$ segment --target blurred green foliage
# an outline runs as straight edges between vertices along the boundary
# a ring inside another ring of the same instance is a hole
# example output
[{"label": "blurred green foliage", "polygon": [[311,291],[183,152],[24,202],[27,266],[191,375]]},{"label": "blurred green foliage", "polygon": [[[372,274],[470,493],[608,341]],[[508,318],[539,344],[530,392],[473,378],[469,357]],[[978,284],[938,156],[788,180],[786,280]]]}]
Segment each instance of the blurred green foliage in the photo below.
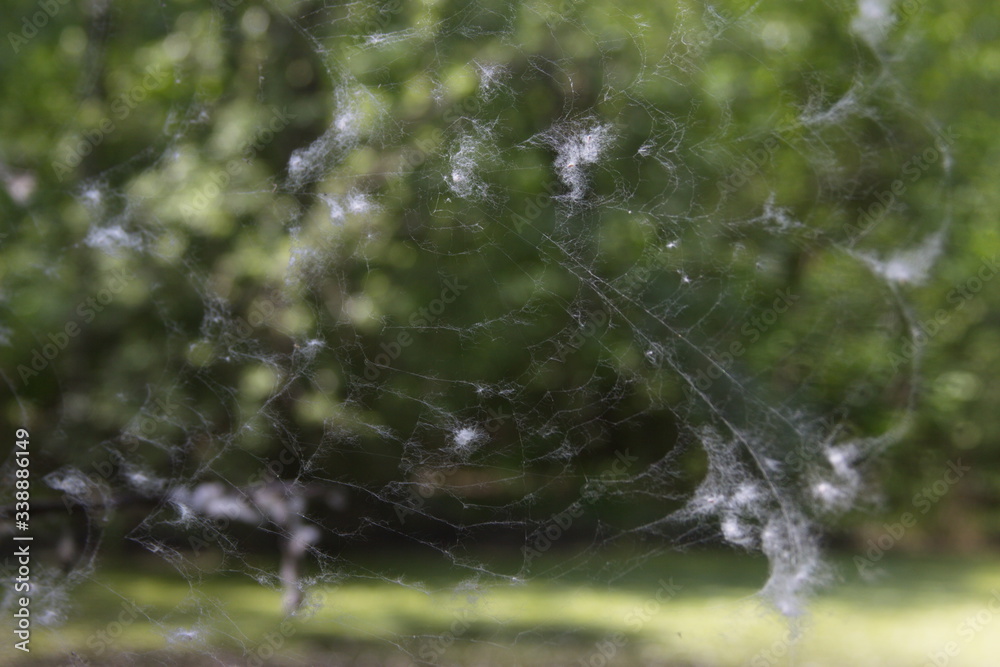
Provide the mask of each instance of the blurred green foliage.
[{"label": "blurred green foliage", "polygon": [[[954,545],[980,546],[1000,533],[999,319],[997,284],[987,281],[967,299],[954,297],[1000,249],[997,230],[999,9],[989,2],[926,2],[900,18],[877,49],[850,32],[851,3],[760,2],[744,22],[724,27],[719,17],[741,17],[752,3],[440,2],[326,5],[321,2],[67,3],[24,43],[7,43],[1,62],[0,310],[3,422],[30,428],[38,441],[36,475],[70,463],[86,470],[125,448],[147,467],[173,478],[197,476],[208,466],[234,483],[251,478],[288,447],[296,454],[284,477],[306,473],[380,489],[408,471],[406,442],[384,438],[383,426],[431,450],[446,450],[451,427],[435,404],[483,425],[494,415],[553,415],[548,437],[522,440],[516,417],[495,420],[491,466],[461,473],[466,484],[489,484],[488,504],[503,505],[539,492],[553,509],[575,499],[584,477],[562,478],[561,442],[582,446],[581,471],[598,475],[626,448],[646,466],[660,459],[698,414],[672,410],[690,390],[685,380],[646,360],[658,353],[636,331],[665,337],[664,351],[700,364],[693,348],[719,355],[738,342],[745,349],[727,366],[768,402],[797,401],[812,415],[837,414],[860,433],[879,433],[901,417],[911,390],[920,396],[908,433],[879,463],[886,504],[851,521],[855,529],[913,507],[913,496],[959,458],[974,469],[918,527],[931,539],[943,534]],[[616,140],[587,176],[594,193],[569,230],[550,201],[553,147],[528,140],[568,117],[609,121]],[[943,251],[928,280],[895,286],[920,322],[943,310],[946,321],[929,341],[916,389],[908,385],[905,316],[892,310],[893,294],[845,250],[883,253],[923,242],[945,220]],[[469,117],[497,118],[497,153],[476,155],[476,168],[491,193],[516,193],[511,200],[462,200],[433,179],[446,172],[455,129],[476,132]],[[956,131],[953,170],[932,162],[900,197],[901,203],[855,244],[848,230],[901,175],[901,167],[934,143],[927,122]],[[628,284],[630,272],[640,274],[642,298],[602,315],[594,284]],[[19,371],[72,320],[82,331],[35,375]],[[318,147],[318,171],[288,172],[293,153],[335,130],[340,154]],[[605,512],[625,525],[656,519],[674,506],[609,502]],[[785,289],[796,297],[793,314],[765,327],[745,326]],[[18,0],[7,5],[1,33],[20,35],[40,4]],[[602,333],[555,353],[575,319],[609,322]],[[439,319],[413,317],[442,294],[449,279],[466,286]],[[494,63],[505,72],[498,95],[481,95],[476,63]],[[387,369],[369,364],[402,336],[412,341]],[[433,497],[437,513],[473,519],[477,510]],[[728,194],[721,187],[749,157],[756,167]],[[803,122],[836,109],[840,99],[850,107],[836,123]],[[623,201],[657,202],[655,210],[627,211]],[[366,37],[385,31],[393,42],[375,49]],[[634,159],[652,141],[662,160]],[[671,331],[695,332],[705,339],[677,343]],[[115,270],[135,277],[110,294]],[[696,473],[704,462],[692,453],[682,465]],[[689,492],[695,479],[676,479],[675,493]],[[666,325],[634,324],[658,312]],[[804,226],[777,229],[783,216]]]}]

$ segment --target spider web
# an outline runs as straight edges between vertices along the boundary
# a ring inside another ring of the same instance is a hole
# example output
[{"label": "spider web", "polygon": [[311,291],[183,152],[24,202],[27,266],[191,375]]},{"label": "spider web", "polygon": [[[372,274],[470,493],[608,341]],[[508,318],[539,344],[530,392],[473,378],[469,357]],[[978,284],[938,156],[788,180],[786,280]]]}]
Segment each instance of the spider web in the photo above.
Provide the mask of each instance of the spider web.
[{"label": "spider web", "polygon": [[[674,6],[519,3],[222,3],[204,26],[164,6],[159,11],[167,51],[175,49],[174,83],[189,93],[136,158],[71,187],[88,224],[81,242],[60,250],[55,262],[82,256],[142,266],[146,300],[131,307],[154,322],[144,330],[164,356],[128,373],[128,385],[145,391],[116,397],[132,417],[106,426],[107,440],[47,475],[46,482],[87,516],[87,547],[69,575],[49,574],[39,622],[58,626],[77,583],[101,579],[102,537],[121,496],[152,502],[124,537],[184,575],[202,618],[178,643],[212,654],[204,636],[226,616],[197,586],[209,573],[228,572],[285,592],[287,609],[310,610],[311,593],[366,577],[423,589],[406,575],[368,566],[363,546],[403,544],[454,569],[470,595],[543,577],[615,582],[666,551],[719,543],[766,555],[771,570],[761,596],[784,615],[800,615],[811,592],[832,580],[820,548],[824,527],[871,498],[866,465],[905,434],[914,407],[923,335],[906,297],[927,277],[948,232],[948,151],[921,182],[870,224],[859,222],[909,157],[939,143],[943,131],[908,97],[901,73],[915,38],[897,27],[891,1],[861,0],[802,10],[797,3],[678,3]],[[283,38],[302,56],[279,69],[261,56],[255,109],[214,92],[193,63],[204,38],[240,34]],[[297,78],[330,88],[324,104],[281,107]],[[417,663],[441,660],[424,638],[401,635],[389,642]],[[286,557],[281,566],[262,563],[246,541],[268,541]],[[116,394],[111,372],[94,376],[88,392]],[[269,138],[295,133],[297,149],[277,156]],[[205,551],[221,554],[214,570],[199,558]],[[910,345],[905,364],[891,361],[900,345]],[[241,265],[221,261],[220,243]],[[842,34],[838,43],[823,40],[824,29]],[[195,319],[182,305],[201,303]],[[70,438],[65,424],[51,436]]]}]

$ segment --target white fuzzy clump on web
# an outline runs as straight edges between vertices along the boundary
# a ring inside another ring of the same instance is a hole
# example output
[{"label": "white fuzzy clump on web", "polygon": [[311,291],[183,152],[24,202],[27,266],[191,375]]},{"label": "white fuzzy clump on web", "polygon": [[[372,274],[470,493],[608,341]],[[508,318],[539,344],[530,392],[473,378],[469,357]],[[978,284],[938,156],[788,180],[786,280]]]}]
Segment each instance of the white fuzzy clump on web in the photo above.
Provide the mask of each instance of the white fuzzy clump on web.
[{"label": "white fuzzy clump on web", "polygon": [[893,6],[896,0],[858,0],[856,14],[852,20],[851,27],[854,32],[858,34],[874,48],[878,48],[885,39],[896,20],[893,13]]},{"label": "white fuzzy clump on web", "polygon": [[169,481],[160,477],[144,466],[129,463],[125,463],[121,473],[126,484],[132,489],[144,497],[155,497],[159,495],[167,488]]},{"label": "white fuzzy clump on web", "polygon": [[351,216],[363,216],[378,210],[378,205],[371,196],[357,190],[353,189],[344,195],[337,195],[322,193],[317,196],[327,206],[331,223],[341,225]]},{"label": "white fuzzy clump on web", "polygon": [[465,199],[480,200],[488,197],[488,187],[478,175],[480,164],[486,160],[484,152],[490,150],[489,144],[490,136],[489,129],[478,123],[472,133],[463,134],[457,141],[457,148],[450,154],[450,172],[446,179],[449,187],[456,195]]},{"label": "white fuzzy clump on web", "polygon": [[587,168],[598,163],[609,148],[614,138],[613,125],[593,118],[584,118],[555,125],[532,140],[533,143],[541,143],[549,146],[556,151],[553,166],[561,182],[568,188],[568,192],[560,196],[571,202],[578,202],[583,200],[588,190]]},{"label": "white fuzzy clump on web", "polygon": [[322,202],[327,205],[331,222],[338,225],[343,223],[345,216],[345,209],[343,205],[336,196],[327,194],[320,194],[319,197]]},{"label": "white fuzzy clump on web", "polygon": [[453,451],[461,458],[467,458],[477,450],[480,446],[487,441],[487,433],[477,426],[464,426],[457,429],[452,436],[451,445]]},{"label": "white fuzzy clump on web", "polygon": [[[761,434],[742,430],[729,439],[714,430],[706,428],[700,434],[702,446],[708,455],[708,472],[692,498],[674,518],[700,522],[709,517],[717,518],[722,539],[738,547],[762,551],[769,559],[770,575],[762,593],[783,615],[796,616],[803,613],[810,594],[830,581],[830,570],[822,558],[817,517],[827,512],[843,512],[853,506],[860,488],[861,479],[856,469],[856,450],[848,445],[831,447],[826,450],[825,461],[807,464],[798,472],[768,456],[769,446]],[[802,505],[802,486],[810,479],[814,480],[811,489],[817,508],[814,516]],[[822,479],[815,479],[821,471],[827,471]]]},{"label": "white fuzzy clump on web", "polygon": [[190,518],[196,515],[242,521],[248,523],[252,523],[261,519],[259,513],[249,506],[245,500],[233,493],[226,490],[222,484],[217,482],[205,482],[197,485],[193,488],[183,487],[177,487],[171,490],[168,497],[171,503],[175,505],[183,518]]},{"label": "white fuzzy clump on web", "polygon": [[761,550],[769,560],[770,575],[761,593],[767,599],[771,601],[779,612],[790,617],[799,616],[805,613],[807,601],[814,590],[829,583],[831,579],[831,570],[822,557],[817,529],[808,519],[793,508],[783,508],[781,512],[770,515],[761,533]]},{"label": "white fuzzy clump on web", "polygon": [[86,207],[94,213],[101,213],[107,201],[108,197],[106,190],[108,186],[103,182],[91,180],[85,183],[79,188],[77,195],[78,200]]},{"label": "white fuzzy clump on web", "polygon": [[508,87],[505,82],[510,76],[510,68],[504,64],[492,62],[482,62],[478,61],[473,63],[476,69],[479,81],[478,93],[483,100],[490,101],[500,94],[507,91]]},{"label": "white fuzzy clump on web", "polygon": [[940,234],[935,233],[931,235],[915,247],[894,251],[890,256],[883,260],[879,259],[871,253],[859,253],[858,255],[872,270],[881,275],[889,282],[919,286],[926,282],[943,250],[943,240]]},{"label": "white fuzzy clump on web", "polygon": [[335,107],[329,127],[324,133],[307,147],[294,150],[287,163],[287,177],[284,187],[293,191],[298,190],[325,177],[332,167],[344,159],[350,150],[358,145],[364,135],[372,130],[362,102],[367,102],[371,105],[376,105],[373,96],[363,89],[354,87],[347,88],[343,87],[334,91]]},{"label": "white fuzzy clump on web", "polygon": [[44,476],[44,481],[50,488],[62,492],[66,500],[89,510],[102,513],[106,516],[111,510],[111,493],[107,483],[103,478],[88,474],[73,466],[65,466]]},{"label": "white fuzzy clump on web", "polygon": [[93,248],[97,248],[113,256],[122,256],[124,250],[140,250],[144,244],[141,234],[128,232],[121,225],[111,225],[111,226],[91,228],[84,240],[85,244]]},{"label": "white fuzzy clump on web", "polygon": [[859,448],[853,442],[829,446],[822,452],[829,466],[829,470],[816,473],[810,484],[811,493],[823,512],[842,513],[852,508],[860,497],[863,486],[862,476],[858,468]]}]

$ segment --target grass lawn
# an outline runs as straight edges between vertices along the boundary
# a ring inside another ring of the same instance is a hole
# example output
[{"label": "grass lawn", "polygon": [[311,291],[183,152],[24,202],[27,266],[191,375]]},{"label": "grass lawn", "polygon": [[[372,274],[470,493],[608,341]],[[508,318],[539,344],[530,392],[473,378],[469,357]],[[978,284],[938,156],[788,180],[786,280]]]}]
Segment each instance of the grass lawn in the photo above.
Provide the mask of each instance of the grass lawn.
[{"label": "grass lawn", "polygon": [[[763,610],[754,595],[767,571],[761,559],[735,553],[670,554],[649,561],[611,585],[588,582],[584,569],[555,578],[534,576],[525,583],[474,585],[468,574],[406,563],[408,575],[394,580],[355,572],[340,585],[312,590],[324,603],[288,620],[280,614],[280,595],[241,575],[209,575],[198,582],[186,582],[169,567],[132,563],[106,564],[96,579],[73,590],[64,625],[57,628],[34,627],[30,657],[12,648],[10,639],[0,649],[1,664],[52,665],[411,665],[416,664],[493,665],[701,665],[712,667],[779,665],[824,666],[996,666],[1000,657],[1000,561],[995,558],[885,558],[880,564],[884,573],[872,582],[861,581],[849,557],[835,562],[844,580],[815,599],[809,614],[797,623],[798,638],[789,641],[789,622]],[[364,562],[369,569],[394,577],[399,555]]]}]

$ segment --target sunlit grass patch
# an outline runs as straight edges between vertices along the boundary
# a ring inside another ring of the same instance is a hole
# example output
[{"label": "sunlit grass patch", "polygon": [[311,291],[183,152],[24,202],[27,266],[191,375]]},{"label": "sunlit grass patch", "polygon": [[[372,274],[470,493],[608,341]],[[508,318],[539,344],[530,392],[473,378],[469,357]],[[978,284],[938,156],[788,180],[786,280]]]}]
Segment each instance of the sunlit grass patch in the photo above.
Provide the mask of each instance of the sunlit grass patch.
[{"label": "sunlit grass patch", "polygon": [[882,578],[867,583],[852,575],[850,559],[840,562],[845,582],[817,597],[806,617],[790,622],[767,610],[754,594],[762,572],[757,561],[738,554],[709,554],[665,556],[617,585],[588,583],[582,576],[500,585],[455,577],[448,583],[439,568],[429,567],[411,577],[347,578],[341,585],[313,588],[299,617],[282,617],[280,591],[266,589],[250,578],[213,576],[192,587],[169,571],[109,570],[97,582],[83,585],[65,626],[55,630],[38,628],[32,642],[34,660],[58,660],[73,651],[98,664],[117,664],[112,657],[131,653],[130,664],[153,664],[184,652],[217,654],[236,664],[347,664],[362,654],[407,664],[562,664],[675,665],[735,666],[740,665],[921,665],[947,649],[949,666],[993,665],[1000,646],[1000,600],[1000,566],[987,559],[885,559]]}]

